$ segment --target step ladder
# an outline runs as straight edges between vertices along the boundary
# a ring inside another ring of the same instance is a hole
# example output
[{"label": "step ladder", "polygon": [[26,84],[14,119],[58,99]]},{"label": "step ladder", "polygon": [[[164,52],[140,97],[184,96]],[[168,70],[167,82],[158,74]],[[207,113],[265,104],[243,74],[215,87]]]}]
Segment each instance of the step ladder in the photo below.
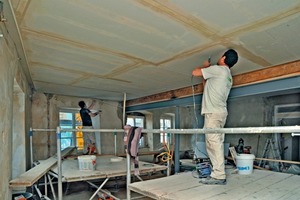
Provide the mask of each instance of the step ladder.
[{"label": "step ladder", "polygon": [[[278,147],[273,140],[273,138],[268,138],[266,141],[262,156],[262,158],[269,158],[269,154],[271,150],[272,156],[272,158],[277,160],[281,160],[281,156]],[[265,160],[260,160],[258,166],[261,167],[265,167],[267,161]],[[282,166],[278,166],[278,170],[279,172],[280,167],[283,167],[283,163],[281,162],[278,163]]]}]

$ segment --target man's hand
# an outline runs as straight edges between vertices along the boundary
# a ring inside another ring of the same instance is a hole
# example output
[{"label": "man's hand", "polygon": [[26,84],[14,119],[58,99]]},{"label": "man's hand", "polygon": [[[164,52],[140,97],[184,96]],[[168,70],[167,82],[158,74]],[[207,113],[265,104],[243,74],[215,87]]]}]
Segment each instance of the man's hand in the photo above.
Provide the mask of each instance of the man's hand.
[{"label": "man's hand", "polygon": [[211,65],[210,61],[206,60],[205,62],[204,60],[202,67],[205,68],[209,67]]},{"label": "man's hand", "polygon": [[94,99],[93,98],[92,102],[88,108],[88,109],[92,109],[95,104],[96,104],[96,100]]},{"label": "man's hand", "polygon": [[95,113],[97,115],[101,113],[103,111],[100,110]]},{"label": "man's hand", "polygon": [[210,66],[211,65],[210,61],[210,57],[209,59],[203,62],[202,66],[197,68],[192,71],[192,75],[195,76],[203,76],[201,69],[202,68],[206,68]]}]

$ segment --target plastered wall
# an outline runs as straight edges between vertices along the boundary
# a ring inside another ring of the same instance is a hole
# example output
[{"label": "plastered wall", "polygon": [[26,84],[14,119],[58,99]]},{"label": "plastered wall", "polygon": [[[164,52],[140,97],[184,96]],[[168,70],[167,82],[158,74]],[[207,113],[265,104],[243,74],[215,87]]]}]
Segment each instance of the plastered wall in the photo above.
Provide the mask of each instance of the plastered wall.
[{"label": "plastered wall", "polygon": [[8,199],[8,195],[11,193],[8,187],[8,183],[10,179],[11,175],[11,152],[12,136],[11,138],[12,132],[12,118],[13,86],[13,80],[16,67],[13,63],[12,55],[8,53],[9,48],[2,38],[0,41],[0,67],[1,71],[0,76],[0,91],[1,95],[0,102],[0,112],[2,116],[0,122],[0,132],[1,136],[0,145],[0,161],[2,170],[0,172],[2,179],[0,183],[0,199]]},{"label": "plastered wall", "polygon": [[[28,159],[23,157],[22,161],[16,166],[12,166],[13,162],[12,159],[17,147],[21,146],[23,152],[27,155],[28,151],[28,140],[25,135],[26,130],[29,130],[31,112],[30,105],[30,100],[31,90],[29,86],[19,62],[18,56],[15,49],[15,45],[5,33],[0,39],[0,92],[1,96],[0,101],[0,113],[1,117],[0,124],[0,134],[1,138],[0,143],[0,160],[1,166],[0,175],[1,179],[0,184],[0,199],[11,199],[12,190],[9,187],[9,182],[13,177],[12,169],[15,168],[15,172],[14,176],[26,170],[25,168],[29,167]],[[14,98],[15,93],[14,85],[17,84],[19,88],[19,93],[22,97],[20,102],[20,98]],[[13,123],[15,123],[23,127],[22,131],[13,128]],[[3,27],[0,27],[1,31]]]}]

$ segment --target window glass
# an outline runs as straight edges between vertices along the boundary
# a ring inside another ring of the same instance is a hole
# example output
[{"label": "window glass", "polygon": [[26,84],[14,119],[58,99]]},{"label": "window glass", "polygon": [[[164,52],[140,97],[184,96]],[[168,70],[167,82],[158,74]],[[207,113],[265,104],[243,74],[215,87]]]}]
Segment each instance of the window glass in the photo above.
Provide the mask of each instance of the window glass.
[{"label": "window glass", "polygon": [[[171,118],[166,118],[164,117],[160,119],[160,129],[163,130],[167,129],[171,129]],[[160,142],[163,143],[168,143],[168,134],[166,133],[160,133]]]},{"label": "window glass", "polygon": [[[81,129],[82,127],[82,123],[80,115],[78,111],[64,111],[59,113],[60,127],[63,129]],[[73,146],[75,146],[79,149],[77,150],[82,150],[83,148],[83,135],[81,131],[74,133],[76,132],[69,131],[71,132],[62,132],[61,135],[61,148],[62,150],[68,147]]]},{"label": "window glass", "polygon": [[134,118],[132,117],[128,117],[127,120],[127,124],[133,126],[134,126],[135,122],[134,124]]}]

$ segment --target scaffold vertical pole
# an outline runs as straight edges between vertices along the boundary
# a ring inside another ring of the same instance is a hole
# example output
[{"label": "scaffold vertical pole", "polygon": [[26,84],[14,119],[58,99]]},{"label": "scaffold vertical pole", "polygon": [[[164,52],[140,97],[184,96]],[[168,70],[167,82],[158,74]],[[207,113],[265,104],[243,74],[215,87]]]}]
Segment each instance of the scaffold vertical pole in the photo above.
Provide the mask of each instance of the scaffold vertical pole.
[{"label": "scaffold vertical pole", "polygon": [[62,200],[62,169],[61,152],[61,134],[60,127],[57,127],[56,133],[57,135],[57,160],[58,176],[58,200]]}]

